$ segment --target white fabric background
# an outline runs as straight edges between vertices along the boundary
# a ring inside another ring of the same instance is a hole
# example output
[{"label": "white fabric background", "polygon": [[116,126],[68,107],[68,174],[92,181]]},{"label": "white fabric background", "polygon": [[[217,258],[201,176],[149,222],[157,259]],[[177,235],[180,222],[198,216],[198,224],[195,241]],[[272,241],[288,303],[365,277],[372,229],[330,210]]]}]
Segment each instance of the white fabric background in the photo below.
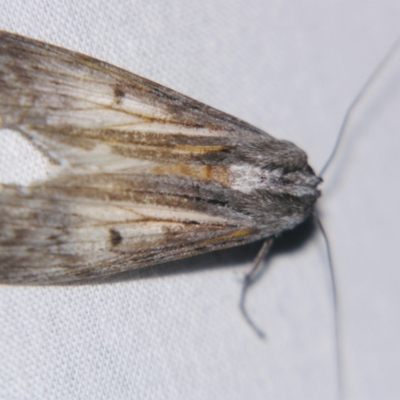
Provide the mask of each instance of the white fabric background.
[{"label": "white fabric background", "polygon": [[[257,251],[259,244],[215,253],[156,267],[142,275],[131,273],[101,284],[46,287],[0,286],[0,398],[14,399],[334,399],[336,387],[331,289],[324,245],[318,232],[290,251],[281,251],[269,258],[270,268],[249,296],[248,307],[254,319],[269,337],[265,343],[257,338],[243,320],[237,308],[241,280]],[[291,140],[307,151],[312,164],[318,172],[330,152],[347,106],[400,33],[400,2],[396,0],[345,1],[269,0],[224,1],[220,0],[122,1],[2,0],[0,16],[0,28],[38,38],[100,58],[147,77],[232,114],[262,128],[277,137]],[[400,299],[399,236],[400,55],[383,75],[365,102],[327,178],[319,209],[332,246],[341,302],[341,345],[347,399],[400,398],[400,318],[398,310]],[[39,157],[22,146],[17,137],[0,132],[0,180],[5,181],[34,177],[42,171]]]}]

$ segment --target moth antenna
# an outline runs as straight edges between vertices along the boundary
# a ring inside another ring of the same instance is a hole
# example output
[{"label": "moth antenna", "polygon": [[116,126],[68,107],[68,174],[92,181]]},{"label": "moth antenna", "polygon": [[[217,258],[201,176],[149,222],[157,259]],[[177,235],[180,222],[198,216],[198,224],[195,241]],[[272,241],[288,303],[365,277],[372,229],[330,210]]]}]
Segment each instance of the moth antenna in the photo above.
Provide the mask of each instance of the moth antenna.
[{"label": "moth antenna", "polygon": [[322,234],[325,243],[328,260],[332,290],[332,297],[334,313],[335,344],[336,362],[336,373],[338,385],[339,398],[343,398],[343,389],[342,368],[342,364],[340,348],[340,338],[339,331],[340,333],[339,324],[339,308],[337,290],[337,280],[333,266],[333,261],[330,243],[328,237],[319,218],[315,212],[313,216]]},{"label": "moth antenna", "polygon": [[[378,77],[389,63],[400,45],[400,36],[392,46],[379,64],[373,71],[359,91],[348,108],[343,119],[335,144],[331,153],[320,172],[318,176],[321,178],[325,174],[336,154],[344,136],[350,125],[353,117],[362,99],[372,87]],[[332,296],[334,311],[335,339],[336,355],[336,373],[338,385],[338,391],[340,399],[344,397],[344,386],[340,340],[339,308],[337,290],[337,280],[335,276],[331,249],[328,237],[318,216],[314,212],[314,218],[323,236],[325,242],[328,260],[330,275],[332,286]]]},{"label": "moth antenna", "polygon": [[257,326],[250,317],[246,309],[245,302],[248,289],[258,280],[265,266],[263,262],[266,255],[270,249],[272,244],[274,240],[273,238],[267,238],[264,242],[255,259],[252,267],[249,273],[245,275],[242,289],[240,302],[239,306],[243,316],[248,324],[261,339],[265,339],[265,335],[263,331],[259,328]]},{"label": "moth antenna", "polygon": [[323,176],[330,165],[335,156],[342,141],[343,137],[347,130],[350,124],[355,112],[360,104],[361,100],[364,96],[371,88],[377,77],[381,74],[383,70],[397,51],[397,49],[400,45],[400,36],[389,50],[386,55],[374,70],[364,84],[350,105],[347,110],[344,118],[341,125],[335,144],[331,153],[320,172],[318,176],[321,177]]}]

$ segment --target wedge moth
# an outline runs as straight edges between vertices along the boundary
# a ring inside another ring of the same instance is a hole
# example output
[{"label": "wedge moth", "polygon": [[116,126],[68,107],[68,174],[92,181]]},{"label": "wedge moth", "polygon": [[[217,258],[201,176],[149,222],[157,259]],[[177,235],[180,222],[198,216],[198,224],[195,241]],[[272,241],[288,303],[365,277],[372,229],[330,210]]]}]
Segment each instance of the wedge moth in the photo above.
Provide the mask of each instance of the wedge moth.
[{"label": "wedge moth", "polygon": [[299,224],[311,215],[320,193],[318,186],[322,181],[308,164],[306,153],[290,142],[277,139],[249,124],[151,81],[91,57],[7,32],[0,32],[0,127],[18,131],[34,145],[51,163],[49,178],[26,186],[3,184],[0,191],[0,282],[38,284],[72,282],[106,275],[247,243],[265,238],[271,243],[276,235]]}]

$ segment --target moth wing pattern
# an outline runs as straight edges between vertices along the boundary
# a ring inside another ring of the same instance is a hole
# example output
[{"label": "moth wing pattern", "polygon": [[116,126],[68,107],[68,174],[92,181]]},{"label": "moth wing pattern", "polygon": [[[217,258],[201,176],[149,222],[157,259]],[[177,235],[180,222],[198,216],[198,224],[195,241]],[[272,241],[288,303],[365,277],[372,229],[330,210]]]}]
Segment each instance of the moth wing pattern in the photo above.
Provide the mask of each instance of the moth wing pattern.
[{"label": "moth wing pattern", "polygon": [[10,184],[0,185],[0,281],[12,283],[50,283],[65,282],[105,275],[245,243],[277,234],[296,225],[309,215],[319,194],[316,188],[319,181],[308,165],[305,153],[290,142],[281,141],[242,121],[146,79],[85,55],[6,32],[0,32],[0,127],[18,131],[40,150],[50,163],[49,178],[26,187]]}]

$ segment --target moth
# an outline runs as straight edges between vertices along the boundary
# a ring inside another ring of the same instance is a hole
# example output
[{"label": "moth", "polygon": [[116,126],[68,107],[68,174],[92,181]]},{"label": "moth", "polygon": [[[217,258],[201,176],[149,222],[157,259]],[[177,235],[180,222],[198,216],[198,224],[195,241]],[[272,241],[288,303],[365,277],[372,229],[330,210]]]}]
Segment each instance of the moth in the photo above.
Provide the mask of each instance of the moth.
[{"label": "moth", "polygon": [[266,238],[263,253],[267,251],[274,238],[283,231],[293,228],[311,215],[320,193],[318,186],[322,181],[308,164],[306,153],[290,142],[277,139],[249,124],[144,78],[82,54],[6,32],[0,32],[0,128],[16,130],[27,139],[47,158],[51,165],[48,179],[25,186],[6,184],[0,185],[0,282],[16,284],[34,283],[39,284],[72,282],[111,274],[239,245]]}]

